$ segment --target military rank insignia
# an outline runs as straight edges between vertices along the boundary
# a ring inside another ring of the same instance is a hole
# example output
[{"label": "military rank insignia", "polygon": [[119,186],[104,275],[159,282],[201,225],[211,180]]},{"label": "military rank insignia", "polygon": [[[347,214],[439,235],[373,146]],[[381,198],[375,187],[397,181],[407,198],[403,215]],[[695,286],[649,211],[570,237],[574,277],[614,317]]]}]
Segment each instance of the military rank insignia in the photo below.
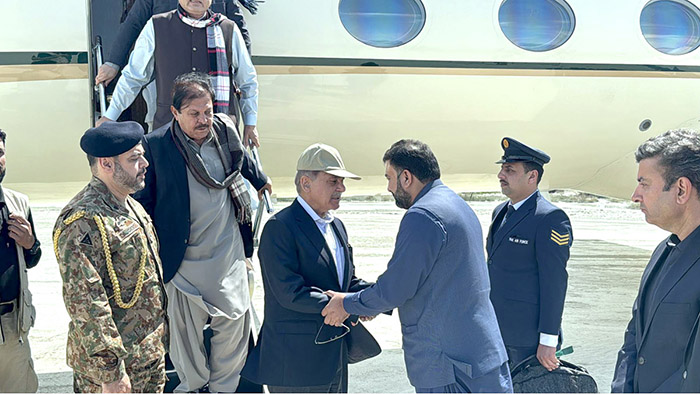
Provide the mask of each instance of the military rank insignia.
[{"label": "military rank insignia", "polygon": [[555,243],[560,246],[568,245],[568,244],[570,240],[570,234],[567,233],[562,235],[553,229],[551,231],[550,239]]},{"label": "military rank insignia", "polygon": [[80,240],[80,244],[86,245],[89,246],[93,246],[91,239],[88,233],[86,233]]}]

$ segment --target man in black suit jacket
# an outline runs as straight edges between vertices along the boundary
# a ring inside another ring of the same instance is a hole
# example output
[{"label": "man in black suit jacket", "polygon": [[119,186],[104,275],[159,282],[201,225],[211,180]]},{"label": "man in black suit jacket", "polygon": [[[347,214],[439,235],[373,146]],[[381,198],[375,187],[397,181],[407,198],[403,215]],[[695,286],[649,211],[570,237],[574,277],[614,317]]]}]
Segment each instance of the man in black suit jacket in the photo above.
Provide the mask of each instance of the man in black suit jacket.
[{"label": "man in black suit jacket", "polygon": [[[280,211],[267,222],[262,233],[258,255],[260,260],[265,294],[265,309],[264,320],[257,345],[250,354],[242,375],[253,382],[268,385],[270,392],[347,392],[347,336],[333,340],[346,332],[335,327],[325,326],[321,312],[329,300],[324,290],[355,292],[372,285],[355,277],[352,251],[343,223],[329,212],[339,207],[341,195],[346,189],[343,183],[344,178],[360,179],[355,175],[347,171],[337,150],[327,145],[315,144],[305,150],[298,162],[295,183],[299,195],[292,205]],[[346,320],[351,336],[355,328]]]},{"label": "man in black suit jacket", "polygon": [[[197,391],[208,384],[212,392],[234,392],[239,382],[240,373],[246,358],[251,330],[249,312],[250,300],[245,258],[252,256],[253,244],[249,221],[250,215],[247,193],[240,175],[249,180],[257,190],[272,190],[267,176],[261,172],[243,148],[232,121],[224,114],[213,115],[213,89],[206,74],[190,73],[179,77],[175,80],[172,110],[176,120],[150,134],[143,139],[145,155],[150,165],[145,177],[145,188],[134,195],[153,219],[161,247],[159,252],[163,267],[163,277],[168,297],[168,315],[170,319],[170,355],[181,382],[176,391]],[[214,333],[211,339],[211,352],[208,357],[204,350],[202,332],[208,321]],[[222,187],[211,186],[217,180]],[[227,186],[228,179],[236,180]]]},{"label": "man in black suit jacket", "polygon": [[643,273],[638,295],[633,305],[632,316],[624,336],[624,343],[619,353],[612,384],[612,392],[678,392],[682,390],[684,381],[698,375],[697,364],[694,370],[684,368],[684,356],[692,329],[700,310],[700,287],[697,282],[700,277],[700,163],[700,135],[693,130],[672,130],[648,140],[637,149],[636,158],[639,166],[637,179],[639,183],[631,199],[638,203],[648,222],[672,233],[658,245]]}]

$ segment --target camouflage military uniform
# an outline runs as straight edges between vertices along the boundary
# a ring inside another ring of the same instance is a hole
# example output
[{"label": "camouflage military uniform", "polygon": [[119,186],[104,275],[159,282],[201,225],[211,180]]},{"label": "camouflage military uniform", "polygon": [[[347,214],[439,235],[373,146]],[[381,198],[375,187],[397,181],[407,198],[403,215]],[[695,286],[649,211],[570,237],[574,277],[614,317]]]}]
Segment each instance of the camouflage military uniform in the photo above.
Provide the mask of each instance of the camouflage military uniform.
[{"label": "camouflage military uniform", "polygon": [[[162,282],[161,265],[158,255],[158,243],[150,217],[134,199],[127,197],[128,210],[115,198],[100,179],[93,177],[89,184],[69,202],[60,214],[54,229],[54,241],[63,284],[63,296],[70,319],[67,349],[67,363],[74,371],[74,389],[78,392],[101,392],[101,383],[113,382],[128,374],[134,392],[162,392],[165,381],[164,358],[167,339],[166,300]],[[104,233],[121,295],[122,306],[129,304],[138,286],[142,254],[146,253],[142,286],[140,293],[131,308],[125,309],[118,305],[102,238]],[[104,231],[100,230],[99,220],[103,223]]]}]

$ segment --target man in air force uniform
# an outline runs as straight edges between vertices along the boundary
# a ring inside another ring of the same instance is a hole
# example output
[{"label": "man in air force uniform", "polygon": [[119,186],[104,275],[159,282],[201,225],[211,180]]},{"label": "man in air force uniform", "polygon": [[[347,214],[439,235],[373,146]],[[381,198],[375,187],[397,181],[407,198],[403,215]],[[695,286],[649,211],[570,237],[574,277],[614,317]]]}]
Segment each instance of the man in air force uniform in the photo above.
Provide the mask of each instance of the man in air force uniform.
[{"label": "man in air force uniform", "polygon": [[561,341],[560,330],[568,279],[566,265],[573,239],[570,221],[565,212],[548,201],[539,193],[538,186],[543,174],[543,165],[551,160],[545,152],[527,146],[511,138],[505,138],[500,142],[505,153],[499,162],[501,169],[498,175],[502,191],[509,199],[494,210],[487,240],[488,267],[491,284],[491,296],[511,366],[535,354],[542,365],[550,371],[559,366],[555,353]]},{"label": "man in air force uniform", "polygon": [[89,184],[71,200],[59,215],[54,231],[54,244],[63,284],[63,294],[66,308],[71,318],[67,347],[67,363],[74,371],[74,388],[76,392],[162,392],[165,381],[164,361],[165,349],[164,339],[167,332],[166,309],[156,234],[150,219],[139,203],[128,195],[143,188],[147,162],[143,156],[143,148],[140,143],[144,130],[135,122],[107,122],[99,127],[88,130],[81,139],[81,147],[87,154],[93,176]]}]

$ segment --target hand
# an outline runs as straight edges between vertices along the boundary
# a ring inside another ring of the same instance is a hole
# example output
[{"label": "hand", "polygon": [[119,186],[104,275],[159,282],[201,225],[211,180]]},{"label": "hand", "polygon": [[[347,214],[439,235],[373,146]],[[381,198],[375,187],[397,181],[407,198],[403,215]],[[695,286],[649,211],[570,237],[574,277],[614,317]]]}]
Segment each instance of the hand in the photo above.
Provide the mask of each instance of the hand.
[{"label": "hand", "polygon": [[258,147],[260,146],[259,141],[258,133],[257,129],[255,125],[244,125],[243,142],[243,146],[246,147],[250,146],[252,141],[252,145]]},{"label": "hand", "polygon": [[331,298],[321,313],[325,318],[324,323],[330,325],[340,327],[345,320],[350,316],[345,310],[343,304],[343,300],[346,294],[344,293],[337,293],[329,290],[324,293]]},{"label": "hand", "polygon": [[104,82],[105,87],[117,76],[118,70],[107,64],[103,64],[99,69],[97,74],[95,78],[95,85],[99,85],[99,84]]},{"label": "hand", "polygon": [[268,177],[268,180],[266,184],[259,190],[258,191],[258,200],[262,202],[263,198],[264,191],[268,191],[268,192],[271,196],[272,192],[272,188],[271,181]]},{"label": "hand", "polygon": [[96,122],[95,127],[99,127],[102,124],[108,121],[114,121],[111,119],[106,117],[106,116],[102,116],[104,117],[98,118],[100,119]]},{"label": "hand", "polygon": [[[359,320],[363,322],[371,321],[372,320],[377,316],[375,315],[373,316],[359,316]],[[360,321],[356,321],[351,323],[353,327],[360,323],[358,322]]]},{"label": "hand", "polygon": [[27,219],[15,213],[11,213],[8,223],[9,236],[19,245],[25,249],[31,249],[36,240],[32,230],[31,225]]},{"label": "hand", "polygon": [[120,380],[114,382],[108,383],[102,383],[102,393],[131,393],[131,385],[130,380],[127,374],[124,374]]},{"label": "hand", "polygon": [[540,344],[537,350],[537,358],[542,366],[543,366],[550,372],[559,367],[559,361],[555,355],[556,351],[556,347],[551,347]]}]

